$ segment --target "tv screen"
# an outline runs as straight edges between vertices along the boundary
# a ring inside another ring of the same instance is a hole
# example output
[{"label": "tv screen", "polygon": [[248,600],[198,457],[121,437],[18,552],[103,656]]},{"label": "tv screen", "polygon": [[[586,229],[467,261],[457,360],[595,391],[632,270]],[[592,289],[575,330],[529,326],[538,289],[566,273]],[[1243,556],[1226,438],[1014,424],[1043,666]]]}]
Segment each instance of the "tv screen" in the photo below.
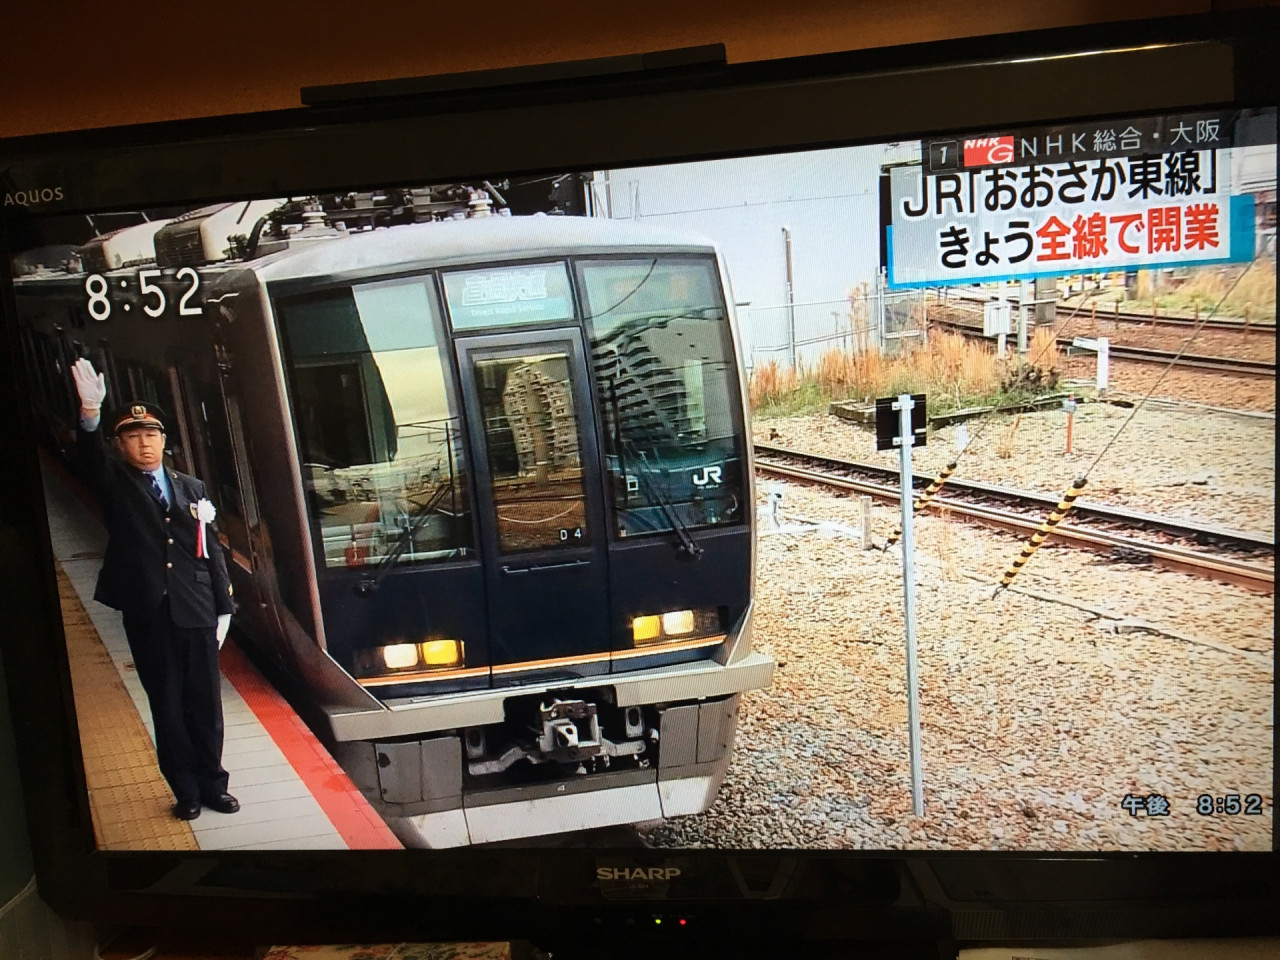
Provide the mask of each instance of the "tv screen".
[{"label": "tv screen", "polygon": [[[1043,854],[1272,851],[1277,109],[1232,87],[1227,45],[1208,42],[950,67],[956,77],[1028,81],[1003,104],[927,97],[928,71],[856,73],[842,61],[729,83],[714,72],[650,89],[375,104],[16,145],[4,186],[7,453],[28,484],[8,509],[6,562],[21,555],[31,591],[13,611],[4,655],[42,666],[47,702],[15,697],[17,720],[62,725],[80,836],[101,852],[575,848],[643,851],[994,851]],[[677,881],[681,868],[598,858],[597,888]],[[886,99],[832,118],[839,80]],[[1175,86],[1114,93],[1106,84],[1149,69]]]}]

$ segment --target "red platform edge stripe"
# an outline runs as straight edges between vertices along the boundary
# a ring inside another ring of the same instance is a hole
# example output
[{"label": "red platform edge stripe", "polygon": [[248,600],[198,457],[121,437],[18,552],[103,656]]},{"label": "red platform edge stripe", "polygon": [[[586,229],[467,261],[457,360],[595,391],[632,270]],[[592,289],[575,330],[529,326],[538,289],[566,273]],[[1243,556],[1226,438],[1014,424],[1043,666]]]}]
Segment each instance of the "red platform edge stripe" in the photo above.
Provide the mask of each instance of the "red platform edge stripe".
[{"label": "red platform edge stripe", "polygon": [[220,654],[220,664],[223,672],[277,745],[350,849],[401,849],[402,845],[347,775],[287,703],[263,678],[234,643],[225,644]]},{"label": "red platform edge stripe", "polygon": [[[402,845],[341,768],[279,694],[272,689],[232,641],[224,646],[219,656],[221,669],[284,755],[350,849],[403,849]],[[98,520],[103,520],[97,501],[61,462],[41,449],[37,452],[42,465],[49,469]]]}]

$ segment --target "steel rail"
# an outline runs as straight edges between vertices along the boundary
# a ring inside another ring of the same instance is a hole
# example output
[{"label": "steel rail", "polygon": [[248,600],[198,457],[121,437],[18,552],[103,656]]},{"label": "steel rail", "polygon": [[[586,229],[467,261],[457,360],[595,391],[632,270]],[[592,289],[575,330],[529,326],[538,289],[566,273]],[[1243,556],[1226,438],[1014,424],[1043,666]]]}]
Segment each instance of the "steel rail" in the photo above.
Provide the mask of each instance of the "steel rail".
[{"label": "steel rail", "polygon": [[[1053,535],[1069,544],[1108,553],[1119,549],[1147,557],[1156,566],[1238,585],[1257,592],[1268,594],[1274,593],[1274,569],[1228,557],[1214,557],[1198,552],[1067,523],[1056,526]],[[758,472],[867,495],[889,502],[898,502],[900,491],[895,485],[855,479],[756,458],[755,465]],[[950,496],[936,496],[931,506],[964,518],[1023,536],[1028,535],[1039,527],[1041,519],[965,502]],[[806,457],[773,448],[785,456]],[[1102,508],[1092,506],[1088,510],[1096,515]],[[953,481],[948,485],[963,489]]]},{"label": "steel rail", "polygon": [[[1111,359],[1116,360],[1165,365],[1173,362],[1176,367],[1210,370],[1244,376],[1276,377],[1276,364],[1272,362],[1251,360],[1239,358],[1189,354],[1178,355],[1175,351],[1165,351],[1135,346],[1119,345],[1112,343],[1109,349]],[[934,318],[928,322],[960,331],[966,335],[982,337],[981,327],[954,320]],[[1059,337],[1056,341],[1058,347],[1071,348],[1075,345],[1072,338]]]},{"label": "steel rail", "polygon": [[[1167,315],[1153,317],[1149,314],[1123,311],[1105,310],[1100,303],[1096,314],[1096,320],[1152,326],[1187,327],[1200,326],[1204,328],[1255,334],[1275,336],[1277,326],[1273,323],[1263,323],[1214,317],[1200,319]],[[991,301],[991,297],[981,297],[961,294],[956,297],[938,302],[968,309],[970,305],[976,306]],[[1074,311],[1081,306],[1063,302],[1056,305],[1057,310],[1069,312]],[[1092,318],[1094,314],[1090,310],[1088,315]]]},{"label": "steel rail", "polygon": [[[1276,364],[1272,362],[1251,360],[1240,358],[1187,354],[1180,356],[1175,352],[1127,345],[1117,346],[1113,344],[1110,348],[1110,357],[1116,359],[1165,365],[1174,361],[1174,366],[1214,370],[1249,376],[1276,376]],[[1059,346],[1073,347],[1073,340],[1060,337],[1057,341]]]},{"label": "steel rail", "polygon": [[[1082,499],[1076,502],[1073,510],[1076,517],[1159,531],[1204,543],[1219,542],[1251,551],[1275,551],[1274,537],[1257,532],[1245,531],[1151,514],[1123,507]],[[757,456],[780,457],[822,465],[829,469],[859,472],[890,482],[897,480],[898,470],[878,465],[830,457],[757,442],[753,447]],[[946,485],[948,489],[1018,504],[1029,504],[1038,510],[1052,508],[1060,499],[1055,495],[1006,487],[975,480],[951,478]],[[932,478],[928,475],[917,473],[913,477],[914,486],[924,488]]]}]

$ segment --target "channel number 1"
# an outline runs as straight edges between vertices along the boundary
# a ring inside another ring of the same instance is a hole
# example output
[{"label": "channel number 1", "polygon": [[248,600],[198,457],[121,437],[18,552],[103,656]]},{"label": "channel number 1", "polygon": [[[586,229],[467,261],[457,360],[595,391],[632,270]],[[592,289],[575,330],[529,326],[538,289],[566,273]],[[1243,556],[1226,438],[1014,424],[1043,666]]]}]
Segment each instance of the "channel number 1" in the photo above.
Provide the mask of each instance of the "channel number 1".
[{"label": "channel number 1", "polygon": [[[162,276],[161,270],[144,270],[137,273],[139,289],[144,301],[142,305],[143,312],[149,317],[158,318],[164,314],[168,304],[164,290],[152,281]],[[109,285],[107,279],[98,274],[90,274],[85,280],[85,290],[88,297],[87,307],[91,317],[98,322],[107,321],[111,313],[111,302],[108,297]],[[189,303],[198,290],[200,281],[199,275],[192,267],[183,267],[176,273],[175,278],[190,284],[179,300],[178,311],[179,316],[199,316],[202,312],[201,305]],[[121,287],[127,287],[128,280],[121,280]]]}]

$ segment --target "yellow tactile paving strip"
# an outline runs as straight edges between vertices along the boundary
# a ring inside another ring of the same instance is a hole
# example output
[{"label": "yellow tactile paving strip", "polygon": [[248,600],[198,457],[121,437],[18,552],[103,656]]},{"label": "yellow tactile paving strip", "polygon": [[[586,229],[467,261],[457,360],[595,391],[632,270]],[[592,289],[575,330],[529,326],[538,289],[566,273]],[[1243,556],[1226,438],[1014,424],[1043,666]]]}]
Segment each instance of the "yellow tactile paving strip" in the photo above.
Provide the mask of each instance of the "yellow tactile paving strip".
[{"label": "yellow tactile paving strip", "polygon": [[152,741],[94,626],[60,564],[57,569],[60,599],[67,641],[73,691],[95,834],[100,850],[195,850],[199,848],[190,825],[171,816],[172,796],[159,771]]}]

